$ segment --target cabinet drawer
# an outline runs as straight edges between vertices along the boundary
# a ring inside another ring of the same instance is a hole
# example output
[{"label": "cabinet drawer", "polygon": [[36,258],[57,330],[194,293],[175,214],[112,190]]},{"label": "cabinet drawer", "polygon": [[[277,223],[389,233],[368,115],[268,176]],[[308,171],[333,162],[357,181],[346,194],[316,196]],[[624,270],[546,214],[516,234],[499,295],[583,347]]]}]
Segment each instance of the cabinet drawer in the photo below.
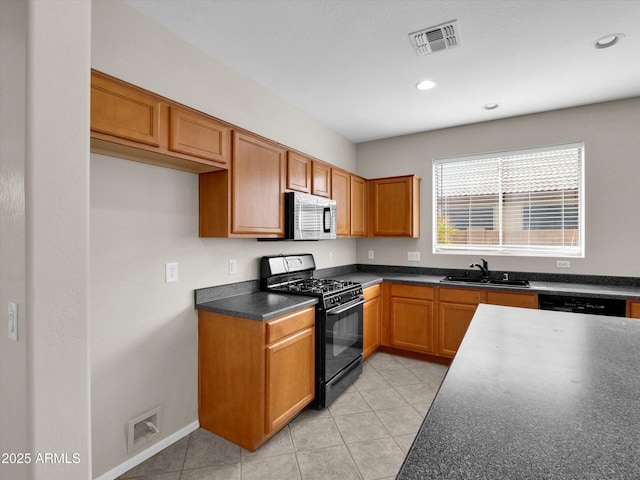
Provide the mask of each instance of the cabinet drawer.
[{"label": "cabinet drawer", "polygon": [[487,303],[495,305],[511,306],[516,307],[530,308],[534,309],[538,307],[538,303],[536,294],[524,293],[502,292],[487,292]]},{"label": "cabinet drawer", "polygon": [[486,293],[483,291],[469,289],[441,288],[439,288],[439,301],[444,302],[475,305],[485,301]]},{"label": "cabinet drawer", "polygon": [[266,343],[270,344],[307,327],[314,325],[315,321],[315,308],[312,307],[305,310],[281,317],[271,321],[266,324]]},{"label": "cabinet drawer", "polygon": [[390,288],[390,292],[391,296],[396,297],[402,297],[407,298],[418,299],[433,300],[434,296],[434,291],[433,287],[428,287],[412,285],[398,284],[392,284]]},{"label": "cabinet drawer", "polygon": [[381,284],[377,284],[363,289],[363,294],[365,298],[367,301],[376,297],[380,296],[381,290]]}]

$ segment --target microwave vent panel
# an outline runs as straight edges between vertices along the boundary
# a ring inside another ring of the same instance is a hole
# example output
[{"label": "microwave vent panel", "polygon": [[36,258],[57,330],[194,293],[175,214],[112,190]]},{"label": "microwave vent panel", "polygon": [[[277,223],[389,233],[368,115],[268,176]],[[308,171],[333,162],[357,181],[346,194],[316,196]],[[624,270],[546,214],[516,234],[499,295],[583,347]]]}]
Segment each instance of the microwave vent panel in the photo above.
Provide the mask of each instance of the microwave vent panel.
[{"label": "microwave vent panel", "polygon": [[459,46],[460,42],[457,20],[456,20],[436,26],[427,28],[409,34],[413,46],[417,55],[420,56],[431,54],[438,51],[447,50]]}]

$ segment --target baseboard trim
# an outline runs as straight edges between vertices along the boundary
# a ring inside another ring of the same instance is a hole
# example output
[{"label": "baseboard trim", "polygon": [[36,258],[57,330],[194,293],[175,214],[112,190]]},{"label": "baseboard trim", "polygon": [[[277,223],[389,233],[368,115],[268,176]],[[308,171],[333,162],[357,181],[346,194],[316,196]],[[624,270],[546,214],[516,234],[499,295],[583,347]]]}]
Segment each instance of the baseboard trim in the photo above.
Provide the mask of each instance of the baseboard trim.
[{"label": "baseboard trim", "polygon": [[141,452],[109,471],[96,478],[95,480],[114,480],[125,473],[142,463],[169,446],[188,435],[200,427],[199,421],[195,421],[151,446],[147,449]]}]

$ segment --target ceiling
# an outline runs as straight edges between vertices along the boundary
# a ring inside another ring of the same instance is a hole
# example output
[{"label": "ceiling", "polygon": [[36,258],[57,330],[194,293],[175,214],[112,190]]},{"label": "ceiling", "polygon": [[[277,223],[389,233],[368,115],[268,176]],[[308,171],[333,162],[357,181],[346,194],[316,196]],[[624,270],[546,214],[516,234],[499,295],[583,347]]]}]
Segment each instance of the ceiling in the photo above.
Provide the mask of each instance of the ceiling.
[{"label": "ceiling", "polygon": [[[636,96],[640,96],[640,0],[146,0],[123,1],[229,67],[259,83],[278,96],[326,124],[355,143],[418,132]],[[459,46],[420,57],[416,54],[408,34],[457,19]],[[614,47],[594,49],[594,41],[613,32],[626,35]],[[414,87],[423,78],[438,82],[434,89],[420,92]],[[488,103],[500,104],[495,110],[482,109]]]}]

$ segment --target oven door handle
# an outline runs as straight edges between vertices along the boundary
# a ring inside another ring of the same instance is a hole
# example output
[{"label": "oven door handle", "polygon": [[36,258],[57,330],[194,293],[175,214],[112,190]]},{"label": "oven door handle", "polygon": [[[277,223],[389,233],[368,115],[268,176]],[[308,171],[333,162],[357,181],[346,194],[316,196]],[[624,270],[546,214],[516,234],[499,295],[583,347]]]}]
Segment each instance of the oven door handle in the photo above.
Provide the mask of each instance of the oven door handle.
[{"label": "oven door handle", "polygon": [[346,304],[340,305],[325,312],[329,315],[337,315],[342,313],[354,307],[364,304],[366,300],[362,295],[356,299]]}]

